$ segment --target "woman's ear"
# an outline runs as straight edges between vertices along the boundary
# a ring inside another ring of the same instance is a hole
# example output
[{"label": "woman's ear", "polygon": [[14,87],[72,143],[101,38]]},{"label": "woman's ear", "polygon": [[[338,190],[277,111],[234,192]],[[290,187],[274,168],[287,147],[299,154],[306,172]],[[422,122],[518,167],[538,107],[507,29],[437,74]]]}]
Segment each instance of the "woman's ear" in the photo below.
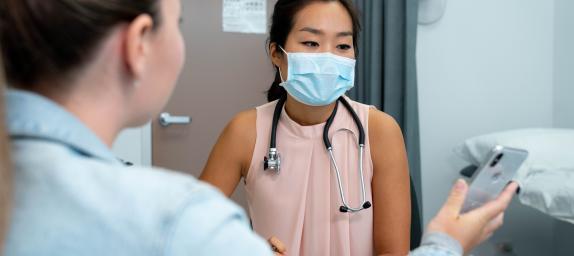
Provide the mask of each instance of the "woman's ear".
[{"label": "woman's ear", "polygon": [[280,67],[282,62],[283,62],[285,54],[284,53],[279,47],[278,44],[273,42],[274,43],[270,43],[269,48],[270,57],[272,61],[272,62],[276,67]]},{"label": "woman's ear", "polygon": [[152,32],[154,24],[152,17],[146,14],[142,14],[134,19],[128,26],[124,43],[125,61],[126,65],[134,80],[134,81],[138,81],[142,76],[145,71],[146,57],[147,59],[150,47],[150,35]]}]

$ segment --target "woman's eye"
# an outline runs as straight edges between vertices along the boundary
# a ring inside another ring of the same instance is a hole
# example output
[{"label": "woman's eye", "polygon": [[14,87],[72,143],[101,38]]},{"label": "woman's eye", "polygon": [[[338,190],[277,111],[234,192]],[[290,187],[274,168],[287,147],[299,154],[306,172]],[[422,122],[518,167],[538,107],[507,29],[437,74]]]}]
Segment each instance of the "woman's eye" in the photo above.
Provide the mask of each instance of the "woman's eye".
[{"label": "woman's eye", "polygon": [[347,44],[340,44],[342,45],[338,45],[337,48],[340,50],[347,50],[351,49],[351,46]]},{"label": "woman's eye", "polygon": [[318,43],[311,41],[305,41],[307,42],[303,42],[302,44],[308,47],[318,47],[319,45]]}]

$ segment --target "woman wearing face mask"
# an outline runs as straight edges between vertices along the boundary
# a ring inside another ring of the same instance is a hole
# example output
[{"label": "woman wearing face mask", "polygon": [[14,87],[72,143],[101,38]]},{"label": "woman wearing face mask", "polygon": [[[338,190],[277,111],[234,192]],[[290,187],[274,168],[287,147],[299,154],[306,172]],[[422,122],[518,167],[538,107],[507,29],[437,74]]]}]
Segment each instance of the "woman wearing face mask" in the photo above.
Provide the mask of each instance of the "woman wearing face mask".
[{"label": "woman wearing face mask", "polygon": [[[279,0],[275,6],[269,38],[269,50],[272,62],[276,69],[276,78],[268,93],[270,103],[238,114],[225,129],[213,150],[201,178],[219,188],[228,196],[232,194],[240,180],[244,178],[252,223],[255,231],[264,237],[275,236],[284,242],[290,252],[300,255],[360,255],[389,254],[406,255],[409,249],[410,213],[410,195],[408,165],[401,130],[390,116],[374,108],[351,100],[343,94],[354,86],[357,39],[360,27],[357,15],[350,2],[345,0]],[[275,131],[273,121],[275,116],[278,120]]]}]

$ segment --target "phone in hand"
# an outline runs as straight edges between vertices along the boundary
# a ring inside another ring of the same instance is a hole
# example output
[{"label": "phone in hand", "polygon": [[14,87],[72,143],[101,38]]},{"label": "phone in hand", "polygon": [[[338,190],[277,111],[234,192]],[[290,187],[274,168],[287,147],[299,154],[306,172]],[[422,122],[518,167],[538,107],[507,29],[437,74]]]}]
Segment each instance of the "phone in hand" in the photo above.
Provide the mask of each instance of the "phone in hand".
[{"label": "phone in hand", "polygon": [[461,213],[465,213],[477,208],[494,199],[503,191],[506,186],[513,178],[516,173],[528,156],[528,152],[525,150],[497,145],[491,151],[483,163],[478,169],[473,178],[471,183],[464,203],[462,208]]}]

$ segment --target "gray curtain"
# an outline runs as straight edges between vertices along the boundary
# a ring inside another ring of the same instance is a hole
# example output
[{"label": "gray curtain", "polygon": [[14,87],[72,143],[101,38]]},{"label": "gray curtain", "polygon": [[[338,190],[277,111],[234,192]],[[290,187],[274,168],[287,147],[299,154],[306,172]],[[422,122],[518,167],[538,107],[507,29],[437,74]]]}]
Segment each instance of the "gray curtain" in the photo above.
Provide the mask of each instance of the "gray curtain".
[{"label": "gray curtain", "polygon": [[[349,94],[350,97],[364,103],[374,105],[394,117],[403,130],[408,155],[413,187],[416,192],[418,201],[413,206],[418,208],[420,214],[421,198],[420,147],[417,84],[416,61],[416,45],[418,6],[418,0],[353,0],[361,13],[363,30],[359,43],[359,50],[356,85]],[[421,223],[414,223],[415,227]]]}]

